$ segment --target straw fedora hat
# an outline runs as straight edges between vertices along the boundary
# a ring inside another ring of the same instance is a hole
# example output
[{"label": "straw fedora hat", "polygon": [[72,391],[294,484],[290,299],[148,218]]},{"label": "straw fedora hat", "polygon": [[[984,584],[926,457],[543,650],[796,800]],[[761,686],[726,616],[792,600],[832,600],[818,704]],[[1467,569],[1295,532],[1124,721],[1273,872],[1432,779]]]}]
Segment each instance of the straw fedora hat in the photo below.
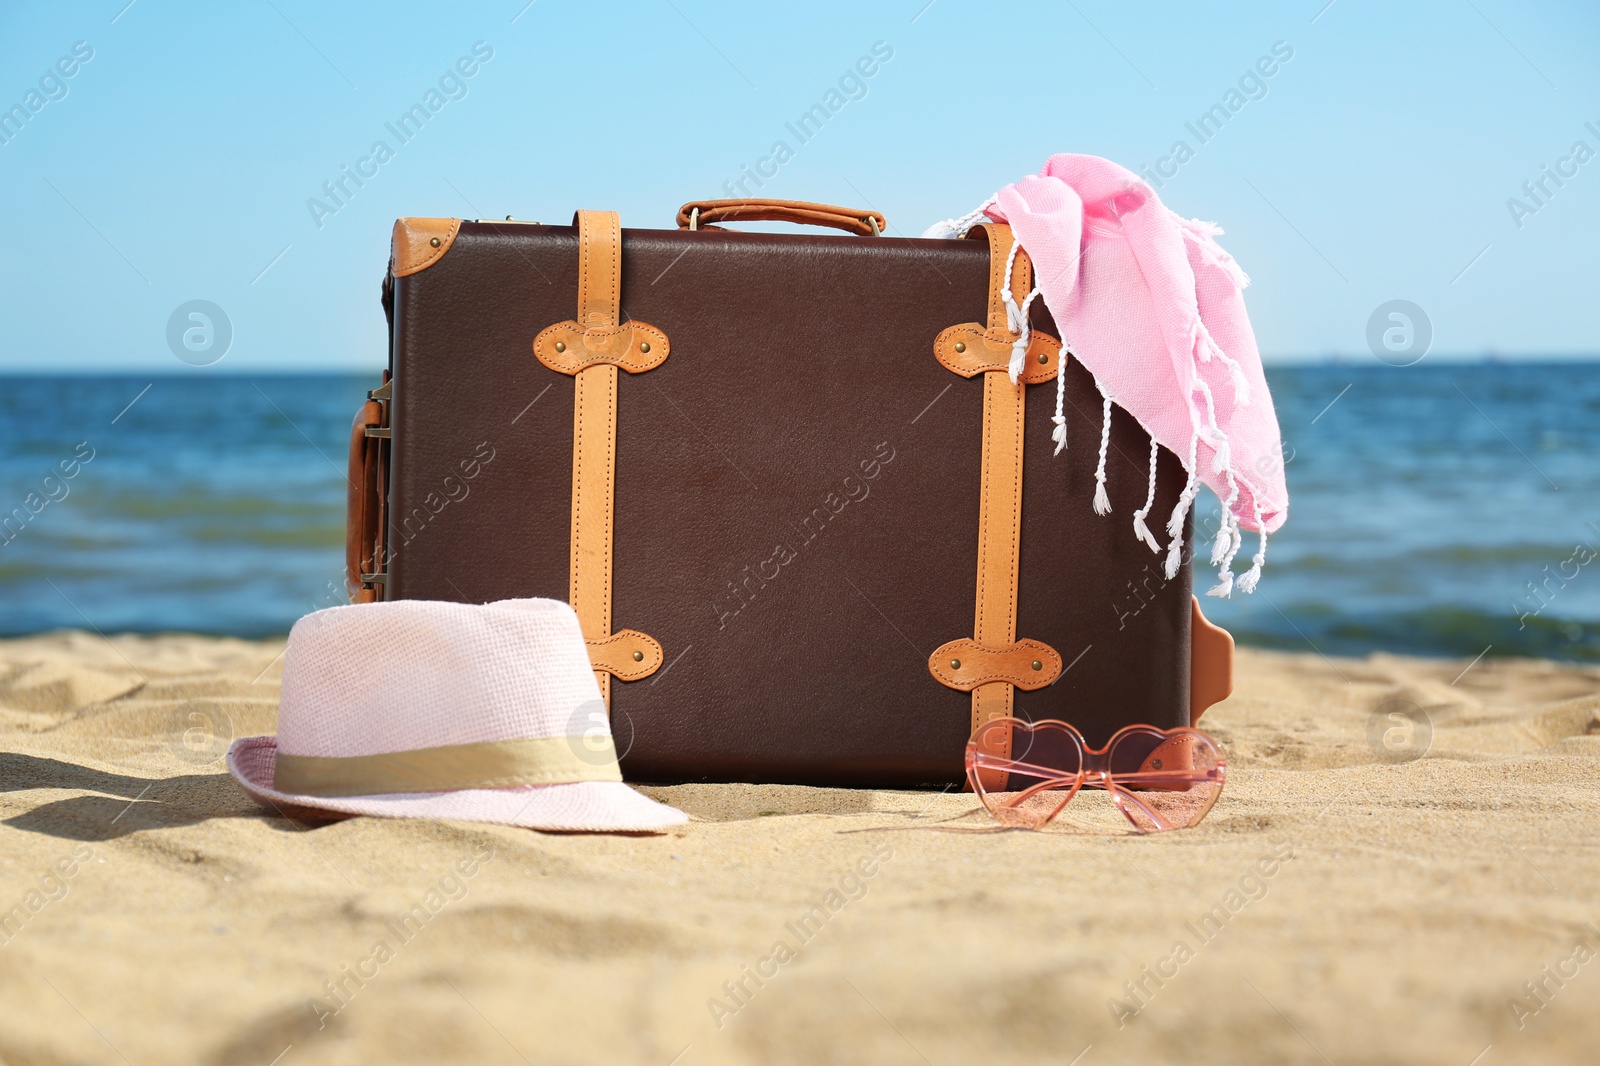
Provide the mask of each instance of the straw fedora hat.
[{"label": "straw fedora hat", "polygon": [[241,738],[228,750],[227,768],[244,790],[264,806],[379,816],[460,819],[562,831],[656,831],[684,823],[688,817],[623,785],[601,698],[576,615],[566,603],[530,597],[479,605],[403,600],[333,607],[298,620],[288,637],[277,736]]}]

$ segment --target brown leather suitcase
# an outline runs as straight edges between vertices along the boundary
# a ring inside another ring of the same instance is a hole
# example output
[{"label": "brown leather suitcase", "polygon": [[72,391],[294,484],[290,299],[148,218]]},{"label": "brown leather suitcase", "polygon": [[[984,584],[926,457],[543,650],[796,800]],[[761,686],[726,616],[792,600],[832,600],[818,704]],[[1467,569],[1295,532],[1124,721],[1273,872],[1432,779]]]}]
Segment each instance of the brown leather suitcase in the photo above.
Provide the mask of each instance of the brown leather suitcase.
[{"label": "brown leather suitcase", "polygon": [[[1033,302],[1027,369],[1015,386],[1004,371],[1012,343],[1000,298],[1009,228],[981,225],[959,241],[885,238],[878,214],[774,201],[712,201],[684,206],[674,230],[621,230],[615,213],[580,212],[573,225],[415,218],[397,221],[383,299],[390,325],[389,374],[360,411],[352,432],[349,557],[353,597],[478,601],[540,595],[572,601],[590,644],[626,776],[639,781],[719,780],[883,787],[947,786],[962,781],[964,746],[976,722],[1004,713],[1071,720],[1097,745],[1123,724],[1186,725],[1231,688],[1231,637],[1201,620],[1186,564],[1172,581],[1127,525],[1146,495],[1149,437],[1119,408],[1110,424],[1109,517],[1091,510],[1102,410],[1092,378],[1068,355],[1064,370],[1070,447],[1055,457],[1051,434],[1060,349],[1042,300]],[[847,232],[737,232],[712,225],[728,218],[807,222]],[[1168,514],[1185,479],[1178,458],[1163,450],[1154,512]],[[1029,289],[1026,253],[1018,255],[1011,283],[1019,297]]]}]

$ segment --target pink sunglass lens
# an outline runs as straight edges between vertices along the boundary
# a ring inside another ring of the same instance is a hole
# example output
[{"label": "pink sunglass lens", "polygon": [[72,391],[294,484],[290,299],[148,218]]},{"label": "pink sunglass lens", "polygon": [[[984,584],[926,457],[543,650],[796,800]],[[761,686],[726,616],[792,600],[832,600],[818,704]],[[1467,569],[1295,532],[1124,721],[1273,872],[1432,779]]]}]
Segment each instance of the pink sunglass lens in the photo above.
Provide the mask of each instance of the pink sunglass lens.
[{"label": "pink sunglass lens", "polygon": [[1203,819],[1219,797],[1225,778],[1225,762],[1220,752],[1208,738],[1196,733],[1163,734],[1154,730],[1141,730],[1121,736],[1109,754],[1116,802],[1140,830],[1147,832],[1193,827]]},{"label": "pink sunglass lens", "polygon": [[[978,796],[996,819],[1006,825],[1033,828],[1048,822],[1071,797],[1078,783],[1084,759],[1075,735],[1058,727],[1030,728],[1023,724],[1005,720],[986,726],[974,740],[990,757],[978,763],[975,784]],[[1003,751],[1009,739],[1009,760],[1001,769],[997,753]]]}]

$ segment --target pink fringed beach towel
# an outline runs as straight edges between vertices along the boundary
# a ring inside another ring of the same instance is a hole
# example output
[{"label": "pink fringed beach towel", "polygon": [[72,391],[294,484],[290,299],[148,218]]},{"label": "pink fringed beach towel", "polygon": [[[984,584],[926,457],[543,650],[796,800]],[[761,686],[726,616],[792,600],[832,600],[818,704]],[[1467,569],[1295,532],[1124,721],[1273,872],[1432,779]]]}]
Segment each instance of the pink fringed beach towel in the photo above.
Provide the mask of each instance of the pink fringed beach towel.
[{"label": "pink fringed beach towel", "polygon": [[[1104,418],[1114,402],[1131,414],[1152,437],[1149,496],[1132,520],[1134,534],[1156,553],[1162,550],[1147,521],[1154,498],[1157,443],[1182,458],[1189,477],[1165,528],[1169,538],[1164,570],[1171,578],[1181,564],[1183,526],[1201,481],[1223,502],[1223,519],[1211,551],[1221,579],[1210,594],[1228,596],[1236,583],[1231,565],[1242,544],[1241,526],[1261,534],[1251,567],[1237,578],[1238,588],[1251,593],[1261,577],[1267,535],[1283,525],[1288,505],[1278,425],[1242,296],[1249,278],[1213,238],[1224,232],[1214,224],[1184,219],[1165,207],[1148,184],[1121,166],[1093,155],[1061,154],[1050,158],[1040,173],[1005,187],[968,216],[935,225],[924,236],[957,236],[985,216],[1009,226],[1032,260],[1037,287],[1021,307],[1011,306],[1013,329],[1025,330],[1026,304],[1041,295],[1062,334],[1062,343],[1094,377],[1104,400]],[[1103,515],[1111,510],[1105,491],[1105,438],[1102,434],[1094,510]],[[1065,446],[1064,385],[1059,376],[1054,435],[1058,454]],[[1021,368],[1013,359],[1013,381]]]}]

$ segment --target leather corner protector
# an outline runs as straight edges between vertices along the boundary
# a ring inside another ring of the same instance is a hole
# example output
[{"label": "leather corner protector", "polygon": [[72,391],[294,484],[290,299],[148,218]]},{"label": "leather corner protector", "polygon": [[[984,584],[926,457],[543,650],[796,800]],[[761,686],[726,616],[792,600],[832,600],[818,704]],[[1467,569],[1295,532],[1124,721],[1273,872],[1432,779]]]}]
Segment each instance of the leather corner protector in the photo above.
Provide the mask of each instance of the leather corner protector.
[{"label": "leather corner protector", "polygon": [[563,374],[574,375],[589,366],[607,364],[619,366],[631,374],[638,374],[655,368],[665,361],[670,351],[670,342],[663,331],[647,324],[630,320],[618,326],[584,329],[575,321],[570,320],[547,327],[538,334],[533,343],[533,351],[537,359],[546,366]]},{"label": "leather corner protector", "polygon": [[604,638],[586,640],[592,666],[597,670],[601,670],[622,681],[634,681],[649,676],[659,669],[664,660],[664,652],[661,644],[649,635],[626,628]]},{"label": "leather corner protector", "polygon": [[391,271],[396,278],[417,273],[433,265],[448,252],[459,232],[461,219],[419,218],[401,218],[396,221],[393,230],[391,256]]},{"label": "leather corner protector", "polygon": [[[1008,371],[1012,352],[1012,338],[1007,332],[986,330],[975,322],[947,327],[937,337],[934,347],[935,356],[943,366],[966,379],[982,373]],[[1025,384],[1041,384],[1055,379],[1060,368],[1062,357],[1060,341],[1047,334],[1034,330],[1030,332],[1027,357],[1019,380]]]},{"label": "leather corner protector", "polygon": [[1230,696],[1234,687],[1234,641],[1230,633],[1206,619],[1202,613],[1198,599],[1194,599],[1192,611],[1190,687],[1190,724],[1194,726],[1206,709]]},{"label": "leather corner protector", "polygon": [[940,683],[960,691],[971,691],[981,685],[997,682],[1006,682],[1027,692],[1048,686],[1061,675],[1063,667],[1061,655],[1048,645],[1036,640],[1020,640],[1005,648],[987,648],[968,637],[943,644],[929,658],[929,670]]}]

